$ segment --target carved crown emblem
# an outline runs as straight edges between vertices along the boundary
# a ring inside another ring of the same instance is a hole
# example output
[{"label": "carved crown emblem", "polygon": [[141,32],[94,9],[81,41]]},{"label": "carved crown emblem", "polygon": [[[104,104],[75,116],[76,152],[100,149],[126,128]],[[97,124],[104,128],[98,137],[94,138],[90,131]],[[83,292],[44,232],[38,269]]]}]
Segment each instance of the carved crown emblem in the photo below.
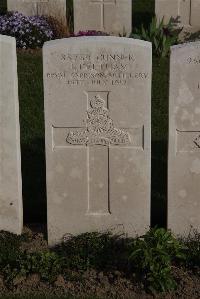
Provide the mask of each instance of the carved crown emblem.
[{"label": "carved crown emblem", "polygon": [[108,145],[113,144],[117,145],[124,144],[130,144],[130,135],[125,131],[114,127],[113,121],[109,115],[109,110],[105,106],[105,101],[97,94],[93,99],[90,100],[90,108],[86,111],[87,115],[86,122],[86,128],[83,132],[77,131],[70,131],[66,139],[67,143],[74,145],[83,145],[81,144],[90,145]]}]

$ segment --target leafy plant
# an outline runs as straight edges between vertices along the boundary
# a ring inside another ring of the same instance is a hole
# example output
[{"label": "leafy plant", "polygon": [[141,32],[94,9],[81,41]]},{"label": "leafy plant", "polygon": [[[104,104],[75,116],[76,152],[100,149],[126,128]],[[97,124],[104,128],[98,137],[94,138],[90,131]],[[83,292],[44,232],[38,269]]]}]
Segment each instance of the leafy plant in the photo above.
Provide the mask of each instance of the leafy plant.
[{"label": "leafy plant", "polygon": [[16,261],[18,257],[20,254],[20,246],[21,242],[20,237],[8,232],[1,231],[0,234],[0,270],[4,267],[9,263],[16,263]]},{"label": "leafy plant", "polygon": [[184,260],[185,256],[184,252],[185,248],[179,241],[174,238],[170,231],[160,228],[161,229],[154,228],[142,237],[135,239],[131,245],[131,253],[129,258],[133,268],[136,272],[140,274],[143,279],[149,290],[154,291],[163,291],[172,290],[176,288],[176,283],[172,275],[172,263],[175,259]]},{"label": "leafy plant", "polygon": [[170,47],[178,42],[178,36],[180,32],[182,29],[178,30],[176,29],[175,31],[174,25],[172,19],[167,23],[169,24],[164,25],[164,17],[159,23],[156,18],[157,17],[154,17],[151,22],[148,28],[146,30],[143,25],[142,25],[140,29],[136,29],[134,33],[132,33],[130,37],[147,41],[152,42],[153,49],[153,53],[157,56],[162,57],[164,57],[168,55],[170,50]]},{"label": "leafy plant", "polygon": [[10,287],[14,286],[16,281],[20,281],[32,274],[38,274],[42,280],[53,283],[60,274],[69,280],[81,280],[83,271],[93,269],[97,271],[115,271],[129,275],[131,273],[138,274],[148,289],[152,292],[158,291],[159,292],[172,290],[176,288],[176,282],[172,274],[173,265],[179,266],[186,265],[187,268],[197,270],[196,273],[199,273],[200,261],[200,234],[196,232],[191,233],[189,237],[183,240],[179,240],[174,237],[171,232],[161,228],[153,228],[143,236],[133,239],[125,238],[119,235],[114,235],[111,233],[100,233],[96,232],[83,234],[75,237],[71,236],[66,236],[65,241],[53,250],[44,249],[44,251],[27,253],[24,243],[30,241],[28,234],[24,234],[20,237],[4,232],[0,232],[0,275],[3,275],[6,284]]},{"label": "leafy plant", "polygon": [[62,273],[62,260],[56,253],[52,252],[44,252],[40,253],[36,253],[27,255],[26,258],[22,259],[19,264],[20,264],[20,270],[26,274],[35,273],[40,274],[41,278],[47,281],[51,282],[55,280],[58,275]]},{"label": "leafy plant", "polygon": [[198,270],[197,271],[200,275],[200,233],[196,230],[191,230],[188,237],[187,238],[182,240],[184,243],[187,249],[186,252],[186,266],[190,269]]},{"label": "leafy plant", "polygon": [[79,270],[95,269],[99,270],[114,269],[118,269],[124,267],[127,262],[128,258],[127,243],[126,239],[122,238],[118,235],[113,235],[110,233],[102,233],[95,232],[91,233],[85,233],[80,235],[76,237],[72,237],[67,241],[57,248],[58,253],[65,258],[65,263],[67,268]]},{"label": "leafy plant", "polygon": [[31,274],[39,274],[42,279],[51,283],[56,279],[58,275],[62,273],[63,266],[62,259],[53,252],[42,252],[40,253],[33,253],[31,254],[21,253],[16,257],[15,263],[10,261],[2,270],[3,273],[6,279],[5,279],[7,283],[12,284],[15,278],[25,277]]}]

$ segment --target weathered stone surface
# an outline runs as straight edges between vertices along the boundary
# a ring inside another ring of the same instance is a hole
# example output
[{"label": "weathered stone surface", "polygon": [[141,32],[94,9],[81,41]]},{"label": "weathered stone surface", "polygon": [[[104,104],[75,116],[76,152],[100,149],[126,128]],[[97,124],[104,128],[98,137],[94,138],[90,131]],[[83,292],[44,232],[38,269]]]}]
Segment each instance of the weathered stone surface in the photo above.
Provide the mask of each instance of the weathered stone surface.
[{"label": "weathered stone surface", "polygon": [[[182,29],[178,37],[182,40],[187,40],[188,38],[191,40],[190,36],[194,33],[200,31],[200,1],[198,0],[156,0],[155,3],[155,10],[158,20],[160,20],[164,17],[164,22],[165,24],[169,22],[170,18],[172,18],[177,26]],[[194,39],[194,35],[193,38],[191,39]]]},{"label": "weathered stone surface", "polygon": [[171,17],[175,20],[178,20],[178,24],[180,27],[184,27],[182,35],[187,33],[187,32],[191,33],[200,30],[200,1],[198,0],[156,0],[155,3],[155,10],[158,20],[160,20],[164,17],[165,24],[166,23],[168,23]]},{"label": "weathered stone surface", "polygon": [[22,200],[21,168],[20,141],[19,114],[18,99],[17,61],[16,54],[16,43],[14,38],[0,35],[0,111],[0,185],[0,230],[10,231],[17,234],[21,234],[23,221]]},{"label": "weathered stone surface", "polygon": [[168,227],[177,234],[186,235],[189,233],[191,226],[200,231],[200,202],[199,198],[200,190],[200,104],[199,100],[200,96],[200,42],[186,44],[179,46],[172,47],[171,62],[170,90],[169,113],[169,154],[168,177]]},{"label": "weathered stone surface", "polygon": [[162,20],[163,16],[164,18],[165,23],[168,23],[171,18],[172,18],[177,21],[180,26],[188,26],[190,25],[191,11],[190,13],[191,7],[191,0],[155,0],[155,12],[158,19],[158,20]]},{"label": "weathered stone surface", "polygon": [[55,18],[61,23],[66,26],[66,0],[7,0],[7,5],[8,11],[17,11],[24,14],[28,16],[41,15],[51,16]]},{"label": "weathered stone surface", "polygon": [[89,30],[94,30],[106,32],[115,35],[123,34],[127,34],[131,33],[132,29],[132,0],[74,0],[74,32]]},{"label": "weathered stone surface", "polygon": [[150,225],[150,145],[151,69],[151,44],[147,42],[117,37],[85,37],[65,39],[58,41],[47,42],[43,49],[44,71],[46,141],[47,184],[48,206],[48,238],[51,245],[61,241],[65,235],[109,229],[117,229],[131,235],[144,233]]},{"label": "weathered stone surface", "polygon": [[198,0],[191,0],[191,20],[190,24],[192,27],[200,29],[200,1]]}]

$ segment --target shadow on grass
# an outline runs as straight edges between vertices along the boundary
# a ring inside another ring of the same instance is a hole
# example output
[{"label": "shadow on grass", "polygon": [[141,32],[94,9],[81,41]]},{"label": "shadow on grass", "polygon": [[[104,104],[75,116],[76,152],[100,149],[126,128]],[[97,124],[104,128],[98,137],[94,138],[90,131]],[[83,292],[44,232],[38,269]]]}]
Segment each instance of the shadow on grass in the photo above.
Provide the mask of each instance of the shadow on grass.
[{"label": "shadow on grass", "polygon": [[155,14],[155,0],[133,0],[133,18],[132,16],[133,22],[133,29],[140,27],[143,24],[145,28],[149,25],[151,21]]},{"label": "shadow on grass", "polygon": [[44,139],[34,139],[31,144],[28,145],[22,144],[21,148],[22,154],[22,169],[23,191],[24,217],[25,223],[46,223],[46,216],[47,212],[46,201],[46,181],[45,158],[45,150]]},{"label": "shadow on grass", "polygon": [[168,94],[169,88],[169,58],[162,58],[162,59],[154,57],[153,60],[153,69],[152,92],[152,167],[151,174],[152,172],[151,191],[151,225],[153,226],[157,225],[162,227],[166,227],[167,215],[167,164],[168,154],[167,156],[168,148],[168,106],[169,98]]},{"label": "shadow on grass", "polygon": [[0,14],[5,14],[7,11],[7,0],[0,0]]},{"label": "shadow on grass", "polygon": [[100,233],[98,232],[86,233],[76,236],[70,237],[63,243],[55,247],[54,246],[54,251],[60,256],[65,259],[65,266],[70,269],[81,271],[85,271],[89,269],[94,269],[98,271],[121,271],[128,275],[129,271],[129,260],[130,250],[133,239],[124,237],[126,235],[113,235],[111,230],[111,232],[104,232]]},{"label": "shadow on grass", "polygon": [[167,223],[167,150],[168,146],[166,141],[153,141],[152,144],[152,170],[151,168],[152,176],[152,182],[151,189],[152,187],[151,210],[151,226],[155,226],[157,225],[162,227],[166,227]]}]

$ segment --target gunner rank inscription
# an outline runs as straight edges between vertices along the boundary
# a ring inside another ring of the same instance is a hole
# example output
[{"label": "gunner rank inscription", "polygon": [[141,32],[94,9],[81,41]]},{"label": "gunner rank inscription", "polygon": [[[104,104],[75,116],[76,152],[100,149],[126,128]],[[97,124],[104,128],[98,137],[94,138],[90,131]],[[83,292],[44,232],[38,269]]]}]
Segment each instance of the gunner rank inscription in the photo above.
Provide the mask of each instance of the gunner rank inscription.
[{"label": "gunner rank inscription", "polygon": [[144,81],[148,79],[149,74],[145,69],[140,71],[132,71],[133,66],[137,64],[136,58],[134,52],[121,53],[121,52],[108,53],[101,51],[98,55],[84,54],[75,54],[69,53],[65,54],[63,53],[57,58],[62,62],[63,66],[63,72],[57,72],[47,73],[47,79],[53,79],[62,81],[66,84],[72,86],[83,85],[81,86],[94,85],[101,85],[105,86],[109,84],[114,85],[128,85],[132,81],[136,80],[140,80]]},{"label": "gunner rank inscription", "polygon": [[60,242],[67,233],[74,234],[111,229],[116,232],[123,231],[131,236],[142,234],[148,229],[150,222],[150,154],[151,140],[150,136],[151,104],[151,67],[152,53],[151,44],[143,41],[107,36],[101,37],[92,37],[70,38],[48,42],[44,45],[44,73],[46,144],[47,190],[48,222],[48,238],[50,246]]}]

